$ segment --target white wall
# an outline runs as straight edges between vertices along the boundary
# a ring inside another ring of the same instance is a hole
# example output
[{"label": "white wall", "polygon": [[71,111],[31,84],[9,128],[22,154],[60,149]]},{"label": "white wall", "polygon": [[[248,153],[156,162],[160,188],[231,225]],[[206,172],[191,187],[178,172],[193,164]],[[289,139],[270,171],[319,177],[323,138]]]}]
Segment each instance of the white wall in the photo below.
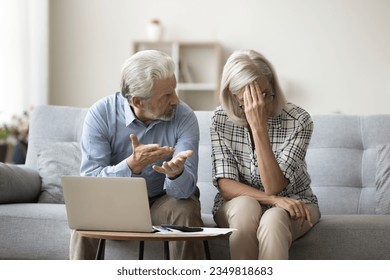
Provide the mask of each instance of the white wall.
[{"label": "white wall", "polygon": [[313,114],[325,113],[362,114],[390,113],[390,13],[390,1],[386,0],[201,0],[71,0],[50,0],[50,104],[89,106],[99,98],[118,90],[120,66],[131,53],[131,41],[145,39],[145,28],[151,18],[159,18],[166,27],[165,40],[219,41],[225,49],[225,59],[234,49],[251,48],[261,52],[272,61],[282,81],[288,99],[302,106]]}]

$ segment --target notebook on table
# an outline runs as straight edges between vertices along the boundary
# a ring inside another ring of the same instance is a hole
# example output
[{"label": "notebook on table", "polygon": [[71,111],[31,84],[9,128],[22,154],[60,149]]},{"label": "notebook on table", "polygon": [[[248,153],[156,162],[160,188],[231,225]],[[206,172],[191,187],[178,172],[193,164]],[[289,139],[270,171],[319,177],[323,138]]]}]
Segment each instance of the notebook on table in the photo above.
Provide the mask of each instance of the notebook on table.
[{"label": "notebook on table", "polygon": [[83,230],[114,231],[147,232],[151,232],[155,231],[152,226],[146,183],[145,178],[117,177],[68,176],[62,176],[61,179],[69,225],[70,229]]}]

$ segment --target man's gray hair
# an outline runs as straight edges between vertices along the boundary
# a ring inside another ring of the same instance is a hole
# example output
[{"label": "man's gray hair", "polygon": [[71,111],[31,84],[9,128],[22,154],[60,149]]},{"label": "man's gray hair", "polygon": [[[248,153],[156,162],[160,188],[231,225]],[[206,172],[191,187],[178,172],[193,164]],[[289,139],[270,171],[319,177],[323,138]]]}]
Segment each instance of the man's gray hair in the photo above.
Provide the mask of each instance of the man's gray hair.
[{"label": "man's gray hair", "polygon": [[155,50],[144,50],[136,53],[126,60],[122,67],[121,76],[121,93],[128,101],[131,106],[131,96],[147,99],[151,97],[154,80],[158,80],[171,78],[174,76],[175,66],[173,59],[170,56],[163,52]]},{"label": "man's gray hair", "polygon": [[276,116],[280,114],[286,102],[285,98],[279,84],[276,73],[272,65],[264,56],[257,52],[252,50],[239,50],[234,52],[228,59],[224,67],[222,75],[221,84],[220,101],[223,108],[233,122],[239,125],[246,125],[247,123],[244,113],[235,99],[235,95],[237,95],[242,88],[258,79],[266,78],[272,87],[272,90],[275,96],[272,106],[272,116]]}]

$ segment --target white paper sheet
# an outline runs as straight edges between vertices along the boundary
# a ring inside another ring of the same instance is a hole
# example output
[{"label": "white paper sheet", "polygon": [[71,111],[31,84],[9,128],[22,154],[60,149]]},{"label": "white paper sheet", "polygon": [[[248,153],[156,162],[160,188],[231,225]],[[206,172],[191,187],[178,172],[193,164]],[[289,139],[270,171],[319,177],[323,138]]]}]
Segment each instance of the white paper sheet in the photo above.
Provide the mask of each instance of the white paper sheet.
[{"label": "white paper sheet", "polygon": [[202,227],[204,231],[192,232],[183,232],[178,230],[170,229],[166,229],[159,226],[154,226],[154,227],[158,232],[155,233],[158,234],[171,234],[190,235],[207,235],[211,236],[224,235],[232,232],[236,230],[237,229],[232,228],[228,228],[208,227]]}]

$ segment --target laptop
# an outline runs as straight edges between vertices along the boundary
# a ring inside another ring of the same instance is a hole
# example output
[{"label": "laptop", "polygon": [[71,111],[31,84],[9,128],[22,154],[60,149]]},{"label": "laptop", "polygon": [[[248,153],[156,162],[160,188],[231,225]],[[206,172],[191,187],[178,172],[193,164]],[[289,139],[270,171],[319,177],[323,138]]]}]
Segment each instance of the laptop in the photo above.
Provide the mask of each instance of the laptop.
[{"label": "laptop", "polygon": [[146,183],[145,178],[117,177],[70,176],[62,176],[61,179],[69,226],[71,229],[82,230],[113,231],[146,232],[153,232]]}]

